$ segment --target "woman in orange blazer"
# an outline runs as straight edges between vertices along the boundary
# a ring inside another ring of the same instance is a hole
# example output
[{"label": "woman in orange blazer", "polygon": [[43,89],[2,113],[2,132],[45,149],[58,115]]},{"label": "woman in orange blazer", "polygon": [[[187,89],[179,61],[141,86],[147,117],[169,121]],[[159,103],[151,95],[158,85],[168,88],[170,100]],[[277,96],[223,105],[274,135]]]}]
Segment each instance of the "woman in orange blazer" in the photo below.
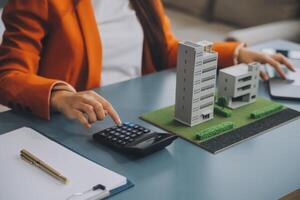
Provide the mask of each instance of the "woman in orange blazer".
[{"label": "woman in orange blazer", "polygon": [[[110,103],[99,95],[88,90],[100,87],[102,66],[102,42],[98,31],[91,1],[87,0],[9,0],[4,10],[2,18],[6,28],[0,48],[0,103],[13,108],[17,108],[31,112],[45,119],[50,119],[50,111],[58,111],[70,118],[78,120],[87,127],[97,120],[102,120],[108,113],[117,124],[121,123],[119,116]],[[161,0],[130,0],[131,6],[140,22],[145,36],[142,55],[142,74],[147,74],[176,66],[176,58],[178,42],[171,32],[169,20],[165,15]],[[232,65],[235,59],[240,62],[248,62],[258,61],[264,63],[271,63],[284,78],[284,74],[280,69],[279,63],[283,63],[292,69],[286,58],[279,54],[270,56],[248,50],[236,42],[214,43],[214,48],[219,54],[219,64],[221,68]],[[262,73],[262,78],[266,79],[267,75]]]}]

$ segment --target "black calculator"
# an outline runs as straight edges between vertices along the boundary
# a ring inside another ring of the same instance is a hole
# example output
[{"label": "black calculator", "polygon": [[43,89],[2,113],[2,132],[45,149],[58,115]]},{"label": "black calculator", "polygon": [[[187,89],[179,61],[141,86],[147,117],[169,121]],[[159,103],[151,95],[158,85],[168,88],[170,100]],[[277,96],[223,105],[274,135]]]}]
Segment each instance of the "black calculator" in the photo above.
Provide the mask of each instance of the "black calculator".
[{"label": "black calculator", "polygon": [[138,155],[146,155],[157,151],[162,149],[172,143],[172,142],[178,137],[169,133],[158,133],[136,124],[127,122],[121,125],[105,129],[99,132],[94,134],[93,137],[96,141],[114,148],[119,150],[127,154]]}]

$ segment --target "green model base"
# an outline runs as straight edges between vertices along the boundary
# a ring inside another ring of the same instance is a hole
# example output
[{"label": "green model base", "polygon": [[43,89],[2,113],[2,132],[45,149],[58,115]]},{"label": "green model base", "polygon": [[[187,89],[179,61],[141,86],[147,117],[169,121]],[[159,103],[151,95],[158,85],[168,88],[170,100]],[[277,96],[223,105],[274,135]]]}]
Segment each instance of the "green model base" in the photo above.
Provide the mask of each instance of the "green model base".
[{"label": "green model base", "polygon": [[[195,143],[200,143],[208,140],[217,136],[228,132],[229,134],[233,130],[244,126],[256,121],[264,118],[282,110],[287,109],[280,104],[261,98],[257,98],[257,102],[232,110],[231,116],[224,116],[215,113],[213,119],[209,121],[203,123],[192,127],[189,127],[175,120],[174,119],[174,106],[171,106],[145,114],[140,118],[151,123],[165,130],[173,133]],[[225,124],[229,122],[234,125],[234,128],[226,130],[226,129],[222,132],[216,130],[219,124]],[[254,113],[259,113],[259,110],[265,114],[259,114],[260,118],[255,118],[250,116]],[[269,112],[270,106],[281,109],[274,109],[273,112]],[[267,115],[263,110],[268,110]],[[207,132],[207,131],[211,130],[211,133]],[[200,136],[204,134],[204,138]]]}]

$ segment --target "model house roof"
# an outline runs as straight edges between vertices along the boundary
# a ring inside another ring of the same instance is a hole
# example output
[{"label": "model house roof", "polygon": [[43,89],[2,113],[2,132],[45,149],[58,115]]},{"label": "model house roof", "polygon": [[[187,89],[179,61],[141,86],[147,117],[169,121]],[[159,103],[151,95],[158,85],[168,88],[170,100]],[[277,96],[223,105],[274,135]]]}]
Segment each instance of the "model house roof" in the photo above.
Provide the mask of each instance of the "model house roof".
[{"label": "model house roof", "polygon": [[222,72],[232,76],[237,77],[245,75],[250,73],[252,71],[249,71],[249,66],[246,64],[240,64],[238,65],[237,65],[223,69],[220,71]]}]

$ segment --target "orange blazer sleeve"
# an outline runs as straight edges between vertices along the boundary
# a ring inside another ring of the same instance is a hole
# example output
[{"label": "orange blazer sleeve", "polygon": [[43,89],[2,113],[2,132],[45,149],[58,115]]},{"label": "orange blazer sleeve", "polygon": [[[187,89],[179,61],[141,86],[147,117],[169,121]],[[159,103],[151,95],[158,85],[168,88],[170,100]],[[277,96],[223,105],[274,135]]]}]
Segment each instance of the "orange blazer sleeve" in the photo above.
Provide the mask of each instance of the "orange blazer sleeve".
[{"label": "orange blazer sleeve", "polygon": [[238,42],[215,42],[213,46],[213,50],[217,52],[218,52],[218,66],[219,68],[223,68],[228,67],[234,65],[234,57],[236,48],[241,44]]},{"label": "orange blazer sleeve", "polygon": [[171,26],[169,18],[166,16],[164,8],[162,3],[161,0],[156,0],[157,4],[157,9],[159,13],[162,23],[163,29],[165,33],[166,42],[167,46],[167,57],[168,55],[167,64],[167,68],[172,68],[176,67],[177,59],[177,54],[178,44],[179,42],[171,30]]},{"label": "orange blazer sleeve", "polygon": [[3,36],[3,40],[0,49],[0,103],[13,108],[17,108],[32,112],[40,117],[50,119],[50,97],[52,87],[60,81],[45,78],[37,75],[42,48],[42,41],[47,33],[47,22],[48,14],[47,1],[44,0],[34,1],[34,3],[29,3],[32,1],[10,0],[4,9],[2,19],[5,25],[6,29]]},{"label": "orange blazer sleeve", "polygon": [[[167,42],[168,68],[176,67],[177,57],[177,55],[178,41],[174,35],[171,30],[170,20],[169,19],[165,14],[164,8],[162,3],[161,0],[157,0],[158,9],[160,16],[161,14],[162,23],[165,33],[165,35]],[[240,43],[236,42],[215,42],[213,48],[215,51],[219,53],[218,62],[219,69],[220,68],[222,68],[230,66],[234,64],[234,56],[235,50],[238,45],[240,45]]]}]

